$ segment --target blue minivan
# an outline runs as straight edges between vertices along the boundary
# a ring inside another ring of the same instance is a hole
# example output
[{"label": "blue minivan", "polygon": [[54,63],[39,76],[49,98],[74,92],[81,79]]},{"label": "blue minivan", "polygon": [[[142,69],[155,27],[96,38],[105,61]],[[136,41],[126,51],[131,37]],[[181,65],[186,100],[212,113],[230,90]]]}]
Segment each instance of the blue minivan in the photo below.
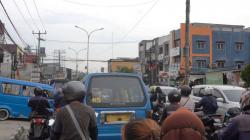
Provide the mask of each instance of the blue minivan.
[{"label": "blue minivan", "polygon": [[95,74],[90,74],[85,77],[83,82],[87,89],[87,93],[84,102],[88,105],[94,108],[96,114],[98,126],[98,139],[105,140],[117,140],[121,139],[121,132],[122,126],[132,119],[143,118],[151,117],[151,109],[149,96],[146,89],[143,81],[140,76],[135,74],[113,73],[93,73]]},{"label": "blue minivan", "polygon": [[51,86],[44,84],[31,82],[27,81],[12,79],[8,78],[0,77],[0,120],[5,120],[9,118],[29,118],[31,111],[30,107],[28,107],[28,101],[30,97],[34,96],[34,88],[40,88],[44,90],[48,96],[51,107],[53,104],[53,100],[52,98],[54,94],[54,88]]}]

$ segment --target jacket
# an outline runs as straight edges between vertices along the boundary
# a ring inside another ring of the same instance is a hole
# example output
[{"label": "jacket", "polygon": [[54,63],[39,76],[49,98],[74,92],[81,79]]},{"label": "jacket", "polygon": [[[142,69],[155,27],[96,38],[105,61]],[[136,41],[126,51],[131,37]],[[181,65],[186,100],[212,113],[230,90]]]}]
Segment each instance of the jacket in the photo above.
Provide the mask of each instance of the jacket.
[{"label": "jacket", "polygon": [[229,125],[229,126],[224,129],[221,134],[220,137],[221,140],[249,140],[250,138],[250,110],[232,119],[232,121]]},{"label": "jacket", "polygon": [[193,100],[194,99],[192,99],[189,97],[182,96],[181,98],[180,105],[188,109],[193,112],[194,112],[195,104]]},{"label": "jacket", "polygon": [[[69,104],[74,114],[77,121],[78,121],[79,125],[82,130],[83,134],[87,134],[84,136],[87,137],[87,140],[96,140],[97,138],[98,132],[96,118],[94,110],[88,106],[81,103],[77,101],[74,101]],[[51,135],[51,140],[82,140],[77,130],[69,113],[66,108],[63,108],[62,110],[58,112],[55,121],[53,128],[52,126]]]},{"label": "jacket", "polygon": [[35,97],[31,97],[28,102],[28,106],[31,107],[32,112],[37,115],[42,115],[47,116],[51,115],[50,111],[47,109],[50,108],[50,105],[47,99],[48,98],[46,98],[42,96],[33,96]]},{"label": "jacket", "polygon": [[197,109],[198,108],[202,107],[203,109],[203,111],[205,115],[210,114],[215,114],[218,108],[217,101],[215,97],[211,96],[203,96],[201,100],[196,104]]},{"label": "jacket", "polygon": [[162,115],[160,120],[160,124],[164,123],[163,122],[168,116],[182,106],[178,103],[173,103],[175,104],[171,104],[165,107],[162,113]]}]

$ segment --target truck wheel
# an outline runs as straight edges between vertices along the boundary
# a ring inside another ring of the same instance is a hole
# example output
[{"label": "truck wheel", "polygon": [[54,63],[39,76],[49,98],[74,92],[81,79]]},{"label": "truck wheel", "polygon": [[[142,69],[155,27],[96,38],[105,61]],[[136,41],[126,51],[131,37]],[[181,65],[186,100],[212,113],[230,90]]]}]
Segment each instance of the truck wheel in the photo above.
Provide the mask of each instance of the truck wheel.
[{"label": "truck wheel", "polygon": [[9,111],[6,109],[0,109],[0,121],[1,121],[5,120],[9,118]]}]

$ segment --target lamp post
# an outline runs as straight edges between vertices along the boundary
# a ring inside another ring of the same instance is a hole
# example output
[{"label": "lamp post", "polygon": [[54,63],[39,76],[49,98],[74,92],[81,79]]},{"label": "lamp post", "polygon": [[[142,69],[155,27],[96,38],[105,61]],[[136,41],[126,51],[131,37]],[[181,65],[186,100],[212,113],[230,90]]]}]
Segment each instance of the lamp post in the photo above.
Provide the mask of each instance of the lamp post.
[{"label": "lamp post", "polygon": [[76,61],[76,79],[78,76],[78,54],[82,51],[87,49],[85,48],[86,49],[76,50],[70,47],[68,49],[73,51],[75,54],[76,58],[75,63]]},{"label": "lamp post", "polygon": [[91,35],[95,32],[101,30],[105,29],[103,28],[101,28],[95,29],[89,32],[85,29],[78,26],[74,26],[77,28],[83,31],[87,34],[87,75],[89,71],[89,43]]}]

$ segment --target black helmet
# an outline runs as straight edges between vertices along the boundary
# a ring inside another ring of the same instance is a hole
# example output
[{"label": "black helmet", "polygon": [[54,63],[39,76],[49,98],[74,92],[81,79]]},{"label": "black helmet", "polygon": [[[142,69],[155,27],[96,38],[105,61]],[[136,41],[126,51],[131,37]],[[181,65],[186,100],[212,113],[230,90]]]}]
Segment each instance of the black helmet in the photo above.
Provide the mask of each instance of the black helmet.
[{"label": "black helmet", "polygon": [[35,96],[39,96],[43,95],[43,90],[41,88],[37,88],[37,86],[34,90],[34,92]]},{"label": "black helmet", "polygon": [[181,98],[181,95],[178,90],[175,89],[171,91],[170,92],[168,95],[168,101],[171,103],[180,102]]},{"label": "black helmet", "polygon": [[83,99],[85,95],[85,86],[79,81],[71,81],[66,83],[65,83],[63,87],[62,88],[63,97],[65,101],[69,103],[70,102],[74,101],[78,101],[82,102]]},{"label": "black helmet", "polygon": [[186,85],[182,85],[181,87],[180,85],[180,92],[182,96],[184,96],[188,97],[191,93],[191,88],[190,87]]}]

